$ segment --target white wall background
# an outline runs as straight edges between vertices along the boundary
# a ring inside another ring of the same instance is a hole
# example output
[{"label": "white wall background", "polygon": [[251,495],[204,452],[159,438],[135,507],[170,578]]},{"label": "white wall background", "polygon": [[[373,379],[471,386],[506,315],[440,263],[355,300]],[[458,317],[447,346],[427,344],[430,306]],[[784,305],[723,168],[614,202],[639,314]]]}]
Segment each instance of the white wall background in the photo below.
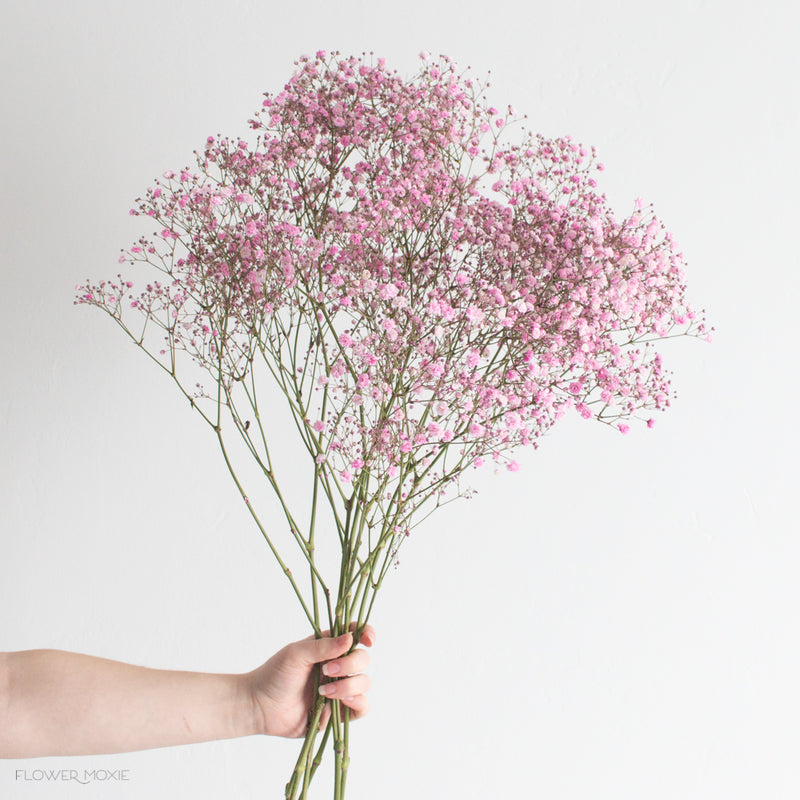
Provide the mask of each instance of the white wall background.
[{"label": "white wall background", "polygon": [[[576,418],[556,427],[538,452],[524,453],[519,474],[477,474],[478,497],[442,510],[410,541],[377,606],[371,716],[354,727],[348,795],[354,799],[529,797],[559,799],[790,798],[800,797],[800,675],[797,501],[798,403],[798,93],[797,16],[788,2],[464,1],[340,2],[37,2],[1,0],[0,240],[0,650],[59,647],[165,668],[245,672],[306,631],[296,603],[240,504],[207,432],[168,383],[97,310],[72,307],[73,286],[87,277],[114,275],[118,251],[141,233],[126,211],[155,175],[187,163],[208,134],[243,132],[264,91],[280,90],[300,53],[373,50],[406,75],[416,71],[419,50],[449,54],[480,74],[493,70],[493,99],[528,113],[532,128],[596,145],[606,166],[604,189],[622,214],[642,194],[674,231],[688,259],[691,295],[718,328],[714,344],[680,340],[665,350],[680,398],[652,431],[635,429],[627,438]],[[291,742],[253,738],[116,756],[0,762],[1,798],[279,798],[298,746]],[[129,769],[128,785],[64,786],[15,780],[17,768]]]}]

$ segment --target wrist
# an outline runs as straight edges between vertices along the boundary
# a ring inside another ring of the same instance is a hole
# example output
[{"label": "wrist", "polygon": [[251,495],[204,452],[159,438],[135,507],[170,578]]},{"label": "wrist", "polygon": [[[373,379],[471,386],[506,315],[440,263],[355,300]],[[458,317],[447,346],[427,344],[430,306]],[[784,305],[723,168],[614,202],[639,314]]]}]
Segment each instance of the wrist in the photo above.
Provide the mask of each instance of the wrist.
[{"label": "wrist", "polygon": [[237,732],[236,737],[268,734],[265,723],[265,716],[254,690],[252,680],[252,673],[247,673],[232,676],[234,685],[234,726]]}]

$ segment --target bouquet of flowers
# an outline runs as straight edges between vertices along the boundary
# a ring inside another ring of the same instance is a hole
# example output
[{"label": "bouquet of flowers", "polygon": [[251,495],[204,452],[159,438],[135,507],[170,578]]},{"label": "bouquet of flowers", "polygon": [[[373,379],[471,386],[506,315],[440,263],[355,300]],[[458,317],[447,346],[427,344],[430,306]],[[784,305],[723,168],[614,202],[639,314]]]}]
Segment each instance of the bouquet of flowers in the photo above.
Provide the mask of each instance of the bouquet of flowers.
[{"label": "bouquet of flowers", "polygon": [[[707,335],[706,323],[686,303],[683,261],[668,231],[641,200],[628,217],[617,218],[596,188],[597,157],[568,137],[552,139],[530,133],[511,106],[501,113],[485,99],[486,87],[447,59],[424,56],[419,74],[406,80],[373,56],[349,57],[322,52],[299,61],[294,75],[278,95],[268,94],[250,124],[250,139],[209,137],[194,166],[163,174],[129,213],[150,219],[156,230],[123,253],[119,261],[145,265],[152,273],[138,290],[124,277],[78,286],[77,302],[100,307],[174,382],[215,436],[238,491],[318,636],[326,626],[335,636],[355,625],[355,642],[371,614],[375,597],[406,536],[433,510],[468,491],[461,473],[488,461],[516,471],[513,450],[537,441],[569,409],[627,432],[633,418],[653,426],[653,414],[671,403],[670,379],[652,342],[675,335]],[[305,797],[328,740],[333,738],[336,800],[343,798],[349,758],[347,710],[335,700],[325,733],[317,731],[325,698],[316,700],[305,740],[285,798]],[[269,428],[276,416],[275,387],[310,479],[307,502],[290,508]],[[282,536],[261,521],[241,469],[243,460],[256,467],[260,481],[275,493],[289,527]],[[296,547],[305,565],[301,573],[287,566],[285,545]],[[336,546],[336,568],[325,570],[318,548]]]}]

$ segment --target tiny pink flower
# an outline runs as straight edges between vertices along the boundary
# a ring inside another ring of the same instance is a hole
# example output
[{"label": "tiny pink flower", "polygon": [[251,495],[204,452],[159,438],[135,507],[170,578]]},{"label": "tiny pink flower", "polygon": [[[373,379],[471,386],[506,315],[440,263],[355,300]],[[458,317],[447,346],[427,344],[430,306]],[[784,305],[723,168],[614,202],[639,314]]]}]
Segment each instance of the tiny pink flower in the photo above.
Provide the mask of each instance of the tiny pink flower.
[{"label": "tiny pink flower", "polygon": [[521,422],[519,414],[515,412],[510,412],[505,415],[504,419],[506,426],[509,430],[515,430],[519,427]]},{"label": "tiny pink flower", "polygon": [[467,310],[466,315],[468,320],[472,323],[476,325],[480,324],[484,321],[485,317],[485,313],[481,309],[474,305],[470,305]]}]

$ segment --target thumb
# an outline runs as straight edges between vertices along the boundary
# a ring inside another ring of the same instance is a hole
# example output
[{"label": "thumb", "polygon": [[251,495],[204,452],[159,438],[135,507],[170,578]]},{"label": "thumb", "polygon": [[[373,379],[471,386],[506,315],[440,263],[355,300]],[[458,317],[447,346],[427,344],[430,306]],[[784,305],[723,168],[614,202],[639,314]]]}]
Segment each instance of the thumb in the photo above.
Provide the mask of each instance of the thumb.
[{"label": "thumb", "polygon": [[346,653],[352,645],[353,639],[352,633],[348,632],[336,638],[326,637],[318,639],[307,639],[295,644],[299,649],[298,655],[308,664],[315,664],[330,660]]}]

